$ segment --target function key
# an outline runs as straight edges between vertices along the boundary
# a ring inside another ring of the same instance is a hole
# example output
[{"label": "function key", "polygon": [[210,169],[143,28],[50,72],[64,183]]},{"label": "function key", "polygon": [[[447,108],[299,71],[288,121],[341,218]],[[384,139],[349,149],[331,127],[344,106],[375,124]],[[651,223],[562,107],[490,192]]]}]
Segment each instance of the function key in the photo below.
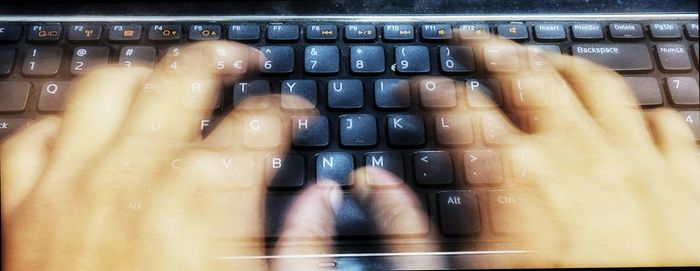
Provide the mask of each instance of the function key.
[{"label": "function key", "polygon": [[22,29],[20,25],[12,24],[0,24],[0,41],[16,41],[18,40],[21,33]]},{"label": "function key", "polygon": [[537,40],[544,41],[559,41],[566,40],[566,32],[564,28],[561,24],[538,24],[534,26],[534,35]]},{"label": "function key", "polygon": [[349,25],[345,27],[345,39],[351,41],[371,41],[375,40],[377,35],[375,25]]},{"label": "function key", "polygon": [[588,40],[586,41],[595,40],[602,40],[604,37],[603,30],[601,25],[596,23],[583,23],[581,24],[575,24],[571,26],[572,35],[574,40]]},{"label": "function key", "polygon": [[649,25],[649,29],[652,37],[655,39],[681,39],[681,31],[678,25],[674,23],[654,23]]},{"label": "function key", "polygon": [[498,24],[497,29],[498,34],[501,38],[506,39],[520,41],[529,40],[529,35],[528,30],[525,24],[519,23],[511,23],[507,24]]},{"label": "function key", "polygon": [[191,25],[189,28],[189,40],[198,41],[212,40],[216,40],[220,39],[221,33],[221,25],[208,24],[210,25]]},{"label": "function key", "polygon": [[415,36],[413,25],[403,24],[401,25],[385,25],[383,28],[383,36],[384,40],[389,41],[413,41]]},{"label": "function key", "polygon": [[337,39],[338,35],[337,31],[338,31],[336,26],[331,24],[326,24],[322,25],[308,25],[306,29],[306,39],[312,41],[333,41]]},{"label": "function key", "polygon": [[479,39],[485,39],[489,38],[490,34],[490,30],[488,24],[465,24],[465,25],[459,25],[460,37],[462,40]]},{"label": "function key", "polygon": [[68,41],[74,42],[89,41],[97,41],[100,39],[102,31],[102,26],[95,24],[82,24],[80,25],[73,25],[69,27],[68,33],[67,37]]},{"label": "function key", "polygon": [[299,27],[296,25],[289,25],[278,24],[274,25],[269,25],[267,28],[267,39],[271,41],[289,42],[293,42],[298,40],[299,36]]},{"label": "function key", "polygon": [[644,33],[643,29],[641,25],[636,23],[614,23],[609,25],[610,34],[613,39],[640,39],[644,38]]},{"label": "function key", "polygon": [[179,41],[181,34],[181,26],[178,24],[162,25],[158,24],[156,25],[152,25],[149,30],[148,37],[150,41],[158,42],[171,41]]},{"label": "function key", "polygon": [[433,41],[437,41],[448,40],[452,39],[452,29],[451,25],[447,24],[431,24],[427,25],[423,25],[421,28],[421,35],[423,40]]},{"label": "function key", "polygon": [[32,42],[54,42],[59,40],[61,35],[62,30],[62,26],[57,23],[51,23],[49,24],[38,24],[29,26],[29,32],[27,37],[27,41]]},{"label": "function key", "polygon": [[688,37],[688,39],[697,40],[698,40],[699,32],[698,27],[698,23],[689,23],[685,25],[686,31],[686,33]]},{"label": "function key", "polygon": [[258,25],[250,24],[243,24],[241,25],[230,25],[228,29],[228,39],[233,40],[245,42],[252,42],[260,40],[260,28]]},{"label": "function key", "polygon": [[108,37],[109,40],[115,42],[123,42],[136,41],[140,40],[141,36],[142,28],[140,25],[123,25],[119,24],[117,25],[112,25],[109,30]]}]

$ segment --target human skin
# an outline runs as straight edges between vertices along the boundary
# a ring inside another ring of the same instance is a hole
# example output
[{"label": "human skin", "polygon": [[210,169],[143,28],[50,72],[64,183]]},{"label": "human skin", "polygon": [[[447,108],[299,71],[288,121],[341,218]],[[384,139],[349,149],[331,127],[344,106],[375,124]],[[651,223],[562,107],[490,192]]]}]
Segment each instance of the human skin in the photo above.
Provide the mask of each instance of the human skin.
[{"label": "human skin", "polygon": [[[216,69],[222,49],[229,57],[255,59],[259,53],[242,45],[225,42],[206,42],[187,47],[178,57],[167,57],[153,69],[104,67],[83,76],[70,98],[64,115],[44,118],[5,141],[1,152],[3,268],[14,270],[213,270],[221,267],[220,255],[265,255],[262,239],[262,204],[267,179],[258,161],[270,154],[285,154],[289,145],[289,118],[294,113],[277,108],[281,96],[266,97],[271,106],[264,110],[234,110],[204,139],[200,133],[199,121],[207,117],[219,87],[242,78],[244,73]],[[543,116],[527,133],[512,125],[496,106],[475,112],[468,108],[456,108],[454,113],[493,115],[516,142],[499,148],[506,158],[519,157],[526,159],[508,159],[514,168],[526,169],[530,174],[523,180],[507,180],[502,188],[523,194],[519,211],[503,210],[504,215],[519,218],[517,239],[537,253],[500,263],[515,266],[605,266],[700,265],[700,212],[700,169],[693,135],[676,113],[666,108],[642,112],[621,77],[595,64],[566,56],[545,54],[543,59],[552,69],[493,75],[500,79],[539,78],[549,83],[533,92],[525,105],[535,108]],[[329,245],[303,249],[285,246],[286,241],[300,236],[318,239],[327,244],[332,241],[334,209],[343,195],[332,180],[320,180],[305,190],[294,204],[273,254],[325,254],[333,251]],[[354,172],[359,183],[353,194],[371,205],[383,231],[427,227],[417,222],[424,215],[417,204],[390,204],[399,199],[417,201],[403,181],[380,169],[370,168]],[[281,259],[268,262],[263,260],[239,262],[225,265],[233,270],[307,270],[316,268],[315,262]],[[257,245],[247,247],[221,247],[217,242],[223,236],[259,238]],[[377,178],[386,184],[389,197],[372,198],[364,179]],[[243,128],[251,119],[264,120],[261,131],[247,131]],[[516,50],[526,50],[512,43],[494,40],[471,46],[515,46]],[[246,138],[254,140],[261,148],[244,147]],[[256,61],[249,61],[248,70],[257,70]],[[306,103],[291,97],[284,102]],[[313,109],[301,113],[315,115]],[[261,103],[261,98],[246,103]]]}]

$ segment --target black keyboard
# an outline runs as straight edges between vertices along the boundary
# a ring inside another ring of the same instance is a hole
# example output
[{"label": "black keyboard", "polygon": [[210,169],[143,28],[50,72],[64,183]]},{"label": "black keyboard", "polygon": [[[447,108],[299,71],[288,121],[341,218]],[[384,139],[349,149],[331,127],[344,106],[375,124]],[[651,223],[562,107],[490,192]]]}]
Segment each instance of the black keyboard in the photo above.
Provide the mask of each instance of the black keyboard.
[{"label": "black keyboard", "polygon": [[[0,22],[0,139],[45,114],[60,114],[76,77],[101,64],[111,63],[127,67],[140,66],[152,67],[160,58],[192,42],[210,40],[233,40],[258,48],[266,56],[256,76],[223,89],[214,115],[198,124],[205,134],[221,117],[248,97],[278,93],[298,95],[310,101],[322,114],[312,117],[298,115],[289,120],[293,127],[291,152],[283,157],[267,157],[264,170],[277,173],[270,182],[266,206],[266,237],[273,241],[289,204],[303,188],[322,178],[334,180],[349,192],[360,181],[347,175],[362,166],[379,166],[404,179],[415,191],[427,212],[431,227],[422,232],[380,234],[352,196],[346,197],[340,212],[354,215],[338,215],[336,243],[347,251],[373,251],[367,247],[393,242],[411,244],[421,239],[415,236],[433,236],[446,251],[475,240],[497,244],[509,243],[509,229],[491,209],[518,203],[509,192],[500,189],[500,185],[520,177],[499,151],[500,147],[512,143],[512,138],[486,116],[459,115],[446,111],[456,107],[469,107],[477,111],[488,106],[470,97],[475,93],[487,94],[525,131],[534,116],[519,106],[525,96],[517,94],[519,82],[495,80],[487,75],[491,72],[510,72],[522,69],[538,69],[541,64],[535,58],[499,48],[482,48],[458,43],[493,37],[513,40],[529,46],[528,54],[546,51],[579,56],[604,65],[622,74],[628,81],[643,108],[670,107],[679,111],[700,141],[700,118],[698,80],[698,15],[597,20],[581,19],[549,20],[545,17],[519,21],[472,21],[467,17],[454,17],[447,21],[384,20],[356,23],[351,20],[225,21],[216,19],[197,21],[104,21],[82,22],[61,21]],[[456,80],[429,79],[410,81],[414,75],[434,75]],[[283,105],[284,110],[304,109]]]}]

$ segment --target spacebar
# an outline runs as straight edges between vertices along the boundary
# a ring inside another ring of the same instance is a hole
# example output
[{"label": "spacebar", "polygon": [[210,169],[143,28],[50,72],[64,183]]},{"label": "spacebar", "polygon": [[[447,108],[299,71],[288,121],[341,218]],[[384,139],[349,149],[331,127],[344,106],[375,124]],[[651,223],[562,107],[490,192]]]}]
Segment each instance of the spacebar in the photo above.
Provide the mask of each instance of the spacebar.
[{"label": "spacebar", "polygon": [[[616,71],[648,71],[653,69],[652,59],[646,45],[640,44],[576,44],[572,46],[572,54],[589,60],[595,63],[600,64]],[[575,66],[581,67],[579,64]]]}]

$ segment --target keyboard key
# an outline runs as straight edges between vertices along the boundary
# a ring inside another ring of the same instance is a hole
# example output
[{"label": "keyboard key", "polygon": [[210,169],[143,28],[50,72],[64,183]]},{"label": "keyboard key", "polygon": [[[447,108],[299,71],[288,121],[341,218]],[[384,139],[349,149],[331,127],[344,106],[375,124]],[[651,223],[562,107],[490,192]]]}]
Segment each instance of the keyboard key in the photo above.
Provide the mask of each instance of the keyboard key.
[{"label": "keyboard key", "polygon": [[652,38],[659,40],[673,40],[680,39],[682,35],[680,27],[674,23],[654,23],[649,25],[649,28]]},{"label": "keyboard key", "polygon": [[60,112],[64,111],[65,107],[65,100],[69,93],[71,89],[73,89],[76,84],[75,82],[67,81],[50,81],[44,83],[41,88],[37,109],[42,112],[48,113],[55,112]]},{"label": "keyboard key", "polygon": [[170,42],[179,41],[181,36],[182,28],[180,24],[171,24],[165,25],[157,24],[153,25],[149,28],[148,39],[153,42]]},{"label": "keyboard key", "polygon": [[0,41],[3,42],[10,42],[17,41],[22,31],[22,27],[20,25],[16,24],[7,24],[3,23],[1,24],[0,25]]},{"label": "keyboard key", "polygon": [[350,61],[351,71],[355,73],[381,73],[385,71],[385,59],[384,50],[382,46],[352,46],[350,49]]},{"label": "keyboard key", "polygon": [[[253,80],[251,81],[244,81],[236,83],[233,90],[233,106],[238,108],[249,109],[263,109],[269,107],[269,101],[265,98],[270,95],[271,90],[269,82],[264,80]],[[260,100],[255,103],[247,103],[241,104],[244,100],[254,96],[264,97]]]},{"label": "keyboard key", "polygon": [[346,25],[345,28],[345,39],[349,41],[374,41],[377,35],[375,25]]},{"label": "keyboard key", "polygon": [[525,24],[513,23],[507,24],[499,24],[497,27],[497,31],[500,38],[518,41],[525,41],[529,39],[529,35],[527,27]]},{"label": "keyboard key", "polygon": [[489,211],[491,214],[492,226],[495,233],[502,234],[510,234],[522,232],[523,227],[523,223],[529,219],[533,219],[530,213],[523,209],[524,208],[523,204],[528,204],[529,202],[526,196],[521,193],[500,190],[498,191],[488,191],[488,201]]},{"label": "keyboard key", "polygon": [[644,31],[641,25],[636,23],[614,23],[609,25],[609,29],[611,38],[616,39],[621,39],[625,40],[634,39],[644,39]]},{"label": "keyboard key", "polygon": [[306,28],[306,39],[310,41],[335,41],[338,36],[337,30],[338,31],[336,26],[332,24],[325,24],[321,25],[308,25]]},{"label": "keyboard key", "polygon": [[401,73],[426,73],[430,71],[430,57],[429,52],[427,47],[423,46],[397,46],[395,49],[396,66],[396,70]]},{"label": "keyboard key", "polygon": [[424,122],[422,117],[414,115],[397,114],[387,116],[388,142],[392,145],[399,146],[409,146],[425,144],[426,139],[425,134]]},{"label": "keyboard key", "polygon": [[437,193],[438,209],[438,214],[440,221],[440,230],[446,235],[472,235],[481,231],[481,225],[478,201],[476,193],[469,191],[442,191]]},{"label": "keyboard key", "polygon": [[437,141],[439,144],[449,146],[464,146],[473,143],[473,138],[472,123],[470,117],[466,115],[443,114],[435,116],[435,121]]},{"label": "keyboard key", "polygon": [[345,79],[347,80],[332,80],[328,81],[327,91],[328,95],[328,106],[333,109],[357,109],[362,108],[364,101],[362,81],[354,79],[352,80]]},{"label": "keyboard key", "polygon": [[292,25],[276,24],[274,25],[268,25],[267,30],[267,38],[269,41],[286,42],[296,42],[299,38],[299,27],[296,25]]},{"label": "keyboard key", "polygon": [[427,25],[422,25],[421,30],[421,36],[423,40],[428,41],[446,41],[452,39],[452,29],[451,25],[447,24],[429,24]]},{"label": "keyboard key", "polygon": [[441,70],[448,73],[461,73],[470,72],[474,71],[475,67],[475,60],[473,51],[470,46],[439,46],[439,54]]},{"label": "keyboard key", "polygon": [[571,26],[571,28],[573,39],[583,41],[591,41],[602,40],[604,37],[603,30],[600,24],[594,23],[583,23],[579,24],[575,24]]},{"label": "keyboard key", "polygon": [[444,151],[423,151],[414,153],[414,166],[415,180],[418,185],[425,186],[439,186],[451,184],[454,178],[453,173],[452,160],[450,154]]},{"label": "keyboard key", "polygon": [[488,24],[465,24],[459,26],[460,33],[460,37],[462,40],[485,39],[490,38],[490,30]]},{"label": "keyboard key", "polygon": [[557,54],[561,54],[561,50],[558,45],[531,45],[527,47],[528,55],[528,59],[529,67],[533,70],[548,70],[553,69],[545,60],[541,55],[543,52],[547,52]]},{"label": "keyboard key", "polygon": [[19,81],[0,81],[0,113],[15,113],[24,111],[26,107],[29,95],[31,85],[27,82]]},{"label": "keyboard key", "polygon": [[643,44],[576,44],[572,46],[572,54],[578,57],[582,57],[596,63],[600,64],[616,71],[648,71],[653,69],[653,64],[647,47]]},{"label": "keyboard key", "polygon": [[409,108],[411,103],[409,83],[408,80],[402,79],[379,79],[375,81],[374,88],[374,98],[376,106],[381,109],[404,109]]},{"label": "keyboard key", "polygon": [[140,40],[141,36],[142,29],[141,25],[133,25],[135,24],[127,25],[118,24],[110,26],[108,35],[108,39],[113,42],[132,42]]},{"label": "keyboard key", "polygon": [[71,42],[90,42],[99,41],[102,33],[102,29],[101,25],[95,24],[77,24],[69,27],[68,31],[67,40]]},{"label": "keyboard key", "polygon": [[329,143],[329,122],[327,117],[323,116],[296,116],[292,118],[292,142],[294,146],[301,147],[326,147]]},{"label": "keyboard key", "polygon": [[262,73],[292,73],[294,66],[294,48],[290,46],[263,46],[259,48],[263,55],[260,59],[259,71]]},{"label": "keyboard key", "polygon": [[31,47],[27,50],[25,59],[22,68],[22,74],[26,76],[42,76],[55,75],[58,73],[61,61],[62,53],[62,48],[58,47]]},{"label": "keyboard key", "polygon": [[700,53],[699,46],[697,43],[692,46],[694,57],[695,63],[697,68],[700,64]]},{"label": "keyboard key", "polygon": [[693,40],[698,40],[699,34],[698,25],[697,21],[696,23],[689,23],[685,25],[686,33],[688,39]]},{"label": "keyboard key", "polygon": [[[28,125],[31,120],[27,118],[14,118],[0,117],[0,140],[1,140],[12,134],[19,129],[24,127]],[[0,94],[2,91],[0,87],[0,89]]]},{"label": "keyboard key", "polygon": [[253,24],[235,24],[229,26],[228,31],[228,39],[237,41],[246,42],[254,42],[260,40],[260,26]]},{"label": "keyboard key", "polygon": [[[404,168],[403,159],[401,153],[392,151],[387,152],[370,152],[365,155],[365,166],[370,167],[377,167],[387,171],[397,176],[400,180],[404,180]],[[381,179],[375,179],[368,175],[367,183],[371,186],[379,186],[386,185],[386,181]]]},{"label": "keyboard key", "polygon": [[422,106],[433,109],[448,108],[456,106],[456,92],[454,82],[450,79],[424,79],[420,81],[420,94]]},{"label": "keyboard key", "polygon": [[695,141],[700,141],[700,111],[680,111],[681,118],[688,124],[695,137]]},{"label": "keyboard key", "polygon": [[566,40],[567,36],[566,37],[566,32],[564,28],[561,24],[536,24],[534,27],[534,35],[536,40],[543,41],[561,41]]},{"label": "keyboard key", "polygon": [[277,116],[261,115],[257,116],[244,118],[243,123],[243,134],[242,142],[245,147],[257,149],[277,147],[281,142],[281,136],[282,126],[281,121]]},{"label": "keyboard key", "polygon": [[107,64],[109,60],[109,47],[84,46],[86,47],[79,47],[75,48],[72,57],[70,69],[71,74],[76,75],[83,74],[98,66]]},{"label": "keyboard key", "polygon": [[690,77],[668,77],[665,81],[665,87],[669,94],[671,99],[671,101],[674,105],[689,106],[698,106],[700,103],[700,89],[697,82],[696,78]]},{"label": "keyboard key", "polygon": [[502,182],[504,169],[499,154],[493,150],[471,150],[464,153],[464,158],[465,182],[474,185],[494,185]]},{"label": "keyboard key", "polygon": [[188,36],[189,40],[195,41],[218,40],[221,36],[221,25],[215,24],[207,24],[205,25],[191,25],[189,28],[189,34]]},{"label": "keyboard key", "polygon": [[515,131],[511,130],[511,128],[507,125],[510,121],[503,116],[496,114],[486,114],[482,116],[481,122],[482,126],[482,135],[484,140],[487,145],[496,146],[506,145],[514,143],[518,140],[518,138]]},{"label": "keyboard key", "polygon": [[624,77],[634,94],[635,94],[640,106],[659,106],[663,104],[663,100],[661,90],[657,81],[656,78],[650,77]]},{"label": "keyboard key", "polygon": [[[282,84],[281,91],[282,95],[281,102],[281,106],[286,109],[312,109],[316,107],[317,101],[317,85],[315,81],[311,80],[285,80],[280,84]],[[303,98],[310,104],[307,105],[300,105],[299,103],[289,102],[290,95],[294,95],[298,97]]]},{"label": "keyboard key", "polygon": [[520,63],[518,54],[516,48],[513,46],[503,45],[505,46],[494,46],[484,47],[484,59],[487,70],[493,72],[514,72],[520,70]]},{"label": "keyboard key", "polygon": [[[466,85],[466,95],[467,101],[470,107],[482,108],[485,107],[501,106],[503,102],[501,86],[498,80],[492,79],[478,80],[480,79],[469,79],[465,81]],[[489,100],[482,99],[485,97],[490,98]]]},{"label": "keyboard key", "polygon": [[14,63],[15,63],[16,49],[11,47],[0,47],[0,75],[7,75],[11,73],[13,69]]},{"label": "keyboard key", "polygon": [[687,50],[685,46],[681,44],[660,44],[656,46],[656,52],[657,58],[661,67],[666,71],[672,72],[677,71],[687,71],[692,69],[692,64]]},{"label": "keyboard key", "polygon": [[28,28],[27,41],[36,43],[43,42],[55,42],[59,41],[61,36],[62,30],[62,26],[57,23],[48,23],[46,24],[42,24],[30,25]]},{"label": "keyboard key", "polygon": [[354,159],[352,155],[348,153],[334,152],[328,153],[321,153],[316,156],[316,176],[317,180],[321,180],[334,181],[344,188],[353,185],[354,181],[351,175],[354,169]]},{"label": "keyboard key", "polygon": [[149,68],[153,68],[155,60],[156,53],[156,49],[154,47],[146,46],[126,46],[121,49],[119,57],[119,64],[125,67],[135,67],[139,66]]},{"label": "keyboard key", "polygon": [[396,25],[392,24],[390,25],[385,25],[383,28],[383,38],[385,41],[394,42],[413,41],[415,37],[414,31],[414,27],[409,24],[402,24]]},{"label": "keyboard key", "polygon": [[307,46],[305,50],[305,56],[304,61],[305,71],[309,73],[335,73],[339,72],[340,59],[338,47],[329,45],[327,46],[317,45],[315,46]]},{"label": "keyboard key", "polygon": [[303,187],[306,179],[305,172],[306,170],[304,157],[302,155],[294,154],[290,154],[285,157],[273,156],[266,158],[266,167],[268,179],[268,188],[277,190],[296,189]]},{"label": "keyboard key", "polygon": [[377,124],[374,116],[366,114],[353,114],[349,115],[344,115],[340,116],[340,144],[345,147],[370,147],[377,144]]}]

